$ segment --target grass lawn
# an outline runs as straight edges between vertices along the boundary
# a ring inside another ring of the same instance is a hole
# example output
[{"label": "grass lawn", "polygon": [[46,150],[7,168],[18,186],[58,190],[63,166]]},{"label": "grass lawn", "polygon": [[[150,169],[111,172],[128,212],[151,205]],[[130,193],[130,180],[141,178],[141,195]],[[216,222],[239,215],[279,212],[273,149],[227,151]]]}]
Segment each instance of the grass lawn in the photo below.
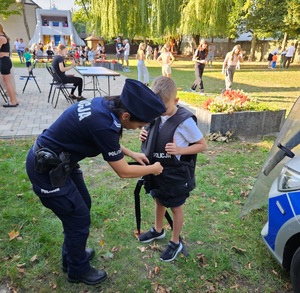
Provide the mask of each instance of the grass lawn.
[{"label": "grass lawn", "polygon": [[[243,219],[239,218],[240,211],[275,138],[265,138],[258,142],[234,140],[227,144],[216,142],[209,142],[208,152],[199,155],[196,172],[197,186],[184,206],[185,220],[182,235],[189,253],[187,259],[181,255],[174,262],[164,263],[159,261],[160,252],[167,243],[171,234],[170,227],[166,224],[167,238],[147,245],[139,243],[134,236],[135,224],[133,191],[136,183],[135,179],[119,179],[100,156],[83,160],[81,165],[93,202],[91,213],[92,222],[88,245],[96,249],[96,255],[92,263],[95,267],[105,269],[110,277],[105,282],[96,287],[79,284],[71,284],[67,282],[65,273],[60,270],[62,234],[61,224],[52,212],[43,207],[33,192],[25,171],[25,161],[27,152],[35,139],[0,140],[0,215],[1,219],[0,234],[0,288],[8,286],[12,292],[173,292],[267,292],[271,293],[292,292],[288,273],[282,270],[269,254],[260,236],[260,232],[267,220],[267,207],[254,211]],[[234,87],[241,89],[276,108],[290,109],[299,93],[299,67],[294,65],[288,70],[268,70],[266,64],[244,62],[235,74]],[[193,65],[191,61],[175,61],[173,68],[173,76],[180,90],[178,95],[182,99],[192,99],[199,103],[210,95],[218,95],[224,83],[221,73],[221,61],[215,63],[213,68],[206,68],[204,75],[204,81],[207,97],[187,92],[194,79]],[[154,206],[152,198],[142,191],[141,197],[142,209],[142,230],[149,229],[154,223]],[[126,146],[134,150],[139,151],[138,131],[125,131],[122,142]],[[160,74],[160,67],[154,60],[147,64],[152,80]],[[127,77],[137,78],[136,61],[131,59],[131,73],[125,73]]]},{"label": "grass lawn", "polygon": [[[88,245],[96,249],[96,255],[92,263],[96,267],[105,269],[110,277],[96,288],[81,284],[71,284],[67,282],[65,273],[61,271],[60,252],[63,235],[60,222],[50,211],[43,207],[32,191],[30,183],[26,175],[24,165],[26,154],[33,140],[0,140],[1,169],[0,190],[0,215],[2,219],[0,229],[0,273],[3,285],[7,284],[17,292],[204,292],[291,292],[288,274],[281,269],[269,254],[260,236],[260,232],[267,219],[267,212],[266,208],[253,212],[243,219],[238,218],[247,195],[272,144],[273,140],[266,140],[256,143],[233,141],[228,144],[209,142],[209,149],[206,154],[199,155],[196,173],[197,185],[184,207],[185,221],[182,235],[189,253],[187,259],[181,255],[173,263],[162,263],[159,259],[160,252],[167,243],[171,233],[170,228],[166,223],[167,238],[148,245],[139,243],[134,236],[135,223],[133,191],[136,183],[134,179],[119,179],[103,160],[99,157],[83,160],[81,164],[93,201],[91,214],[92,222]],[[142,229],[146,230],[154,224],[153,199],[142,191],[141,195],[142,211]],[[138,151],[139,144],[137,138],[138,132],[126,130],[122,143]]]}]

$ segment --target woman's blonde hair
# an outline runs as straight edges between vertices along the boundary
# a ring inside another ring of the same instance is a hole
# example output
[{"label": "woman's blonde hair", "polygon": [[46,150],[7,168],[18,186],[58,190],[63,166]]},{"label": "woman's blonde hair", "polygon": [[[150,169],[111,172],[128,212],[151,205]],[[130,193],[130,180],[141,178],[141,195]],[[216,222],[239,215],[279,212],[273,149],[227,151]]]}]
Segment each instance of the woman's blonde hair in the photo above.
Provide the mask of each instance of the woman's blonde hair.
[{"label": "woman's blonde hair", "polygon": [[138,50],[142,50],[141,47],[146,45],[145,44],[144,42],[143,42],[139,44]]},{"label": "woman's blonde hair", "polygon": [[238,45],[235,45],[230,53],[230,57],[231,61],[233,61],[234,55],[235,54],[235,50],[238,49],[239,51],[243,50],[241,49],[241,45],[237,44]]},{"label": "woman's blonde hair", "polygon": [[66,46],[62,44],[59,44],[57,48],[58,51],[62,51],[62,50],[66,49]]},{"label": "woman's blonde hair", "polygon": [[0,33],[1,33],[6,37],[7,41],[10,41],[10,39],[6,34],[3,29],[3,27],[1,23],[0,26]]}]

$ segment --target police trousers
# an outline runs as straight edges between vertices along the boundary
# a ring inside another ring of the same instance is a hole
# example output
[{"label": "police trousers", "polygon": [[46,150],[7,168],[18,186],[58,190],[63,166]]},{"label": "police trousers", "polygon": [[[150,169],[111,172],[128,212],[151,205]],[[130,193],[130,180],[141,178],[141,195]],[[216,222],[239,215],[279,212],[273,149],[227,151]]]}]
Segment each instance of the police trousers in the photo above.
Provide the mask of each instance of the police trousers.
[{"label": "police trousers", "polygon": [[66,182],[65,186],[61,187],[53,188],[50,179],[49,174],[39,174],[34,169],[34,153],[32,147],[28,153],[26,161],[26,170],[34,191],[38,195],[40,200],[43,205],[53,211],[53,212],[61,221],[63,226],[64,238],[62,249],[62,262],[68,266],[68,273],[71,275],[82,275],[88,272],[91,268],[88,258],[85,251],[87,240],[89,233],[91,200],[90,195],[86,187],[81,170],[79,168],[75,168],[71,173]]}]

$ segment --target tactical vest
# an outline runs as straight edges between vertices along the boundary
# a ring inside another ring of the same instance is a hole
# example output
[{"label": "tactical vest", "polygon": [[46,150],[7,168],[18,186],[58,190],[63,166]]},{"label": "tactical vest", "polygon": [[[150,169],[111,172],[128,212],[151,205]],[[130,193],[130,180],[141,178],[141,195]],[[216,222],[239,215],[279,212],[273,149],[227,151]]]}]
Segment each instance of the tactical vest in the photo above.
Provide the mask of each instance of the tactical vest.
[{"label": "tactical vest", "polygon": [[167,197],[175,197],[187,194],[195,188],[195,177],[194,175],[197,155],[181,155],[180,160],[179,161],[175,155],[169,155],[165,150],[165,145],[170,142],[173,142],[174,133],[178,126],[180,124],[191,116],[197,123],[196,117],[188,110],[179,106],[177,112],[164,123],[159,130],[159,126],[162,119],[159,117],[150,124],[147,130],[148,132],[148,136],[146,141],[142,143],[141,151],[145,153],[151,163],[160,162],[164,168],[162,173],[158,176],[148,175],[144,177],[145,181],[144,186],[147,193],[151,190],[159,190],[160,193]]}]

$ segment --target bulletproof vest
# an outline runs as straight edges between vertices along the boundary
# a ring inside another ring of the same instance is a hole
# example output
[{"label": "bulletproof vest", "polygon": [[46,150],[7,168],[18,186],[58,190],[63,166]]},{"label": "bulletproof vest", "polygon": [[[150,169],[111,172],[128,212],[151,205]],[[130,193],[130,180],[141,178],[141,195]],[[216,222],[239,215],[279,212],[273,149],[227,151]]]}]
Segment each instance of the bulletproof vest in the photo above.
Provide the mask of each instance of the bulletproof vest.
[{"label": "bulletproof vest", "polygon": [[[196,117],[188,110],[180,106],[178,106],[177,112],[165,122],[159,130],[159,126],[161,122],[161,118],[159,117],[150,124],[147,130],[148,132],[148,137],[146,141],[142,143],[141,149],[146,155],[152,164],[153,163],[158,161],[164,164],[174,164],[174,160],[176,162],[177,158],[166,153],[165,149],[165,145],[170,142],[173,142],[174,133],[178,126],[184,121],[190,117],[197,121]],[[181,156],[181,160],[187,160],[189,156]]]},{"label": "bulletproof vest", "polygon": [[[151,175],[146,178],[148,186],[145,186],[146,190],[156,188],[165,189],[169,192],[172,189],[168,182],[176,182],[181,185],[189,188],[184,188],[185,192],[191,191],[195,187],[194,178],[194,173],[197,155],[182,155],[179,161],[176,156],[167,154],[165,147],[166,144],[173,141],[175,131],[178,125],[190,117],[197,121],[196,117],[188,110],[179,106],[177,112],[164,123],[160,130],[159,125],[161,121],[160,117],[153,121],[146,130],[148,131],[148,136],[146,141],[142,143],[141,150],[148,158],[151,164],[159,162],[163,165],[164,169],[161,175],[157,176],[153,176]],[[180,190],[179,185],[174,189]]]}]

